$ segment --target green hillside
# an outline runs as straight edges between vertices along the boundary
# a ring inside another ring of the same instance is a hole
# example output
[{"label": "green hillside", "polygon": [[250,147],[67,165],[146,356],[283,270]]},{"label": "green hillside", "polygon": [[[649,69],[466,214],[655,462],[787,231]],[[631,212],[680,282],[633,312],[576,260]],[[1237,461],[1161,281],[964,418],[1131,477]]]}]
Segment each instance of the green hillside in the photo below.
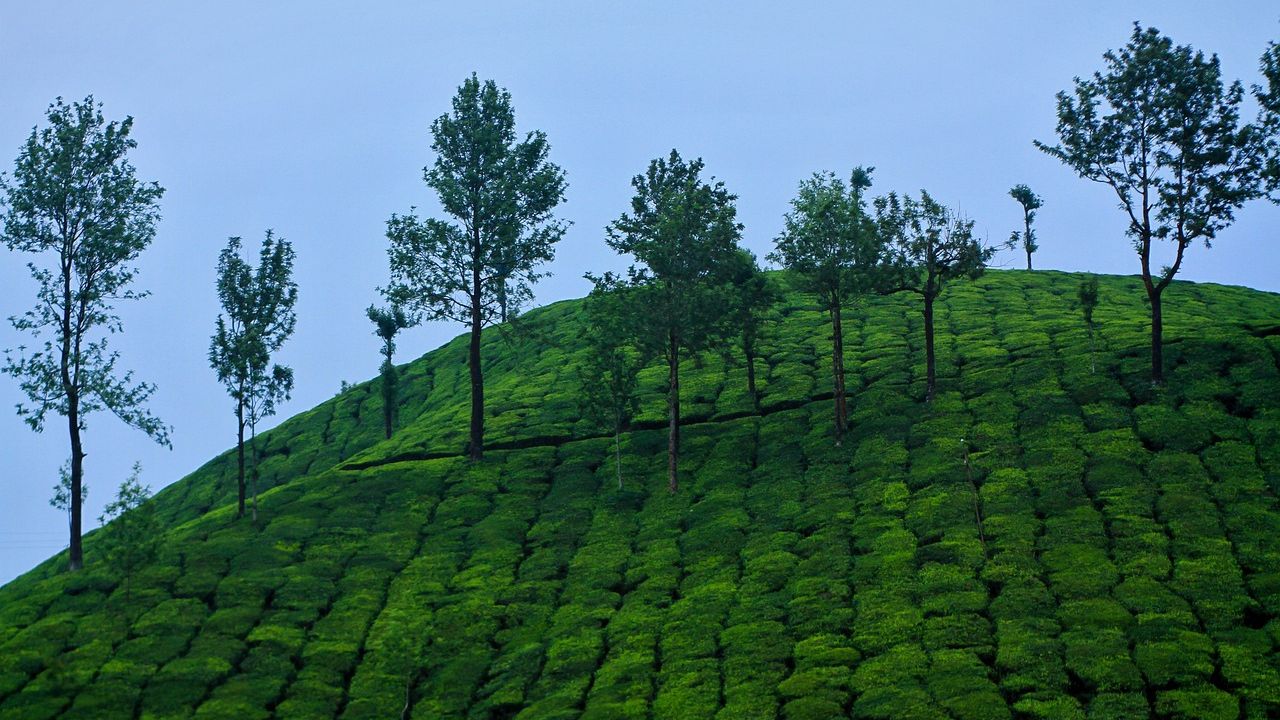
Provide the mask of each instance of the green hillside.
[{"label": "green hillside", "polygon": [[911,297],[874,298],[848,314],[845,324],[851,430],[842,448],[831,444],[829,324],[805,295],[788,291],[762,347],[762,414],[752,414],[742,365],[711,354],[682,368],[686,426],[681,493],[667,493],[660,367],[642,373],[642,417],[622,442],[626,490],[616,490],[611,440],[577,418],[575,369],[581,345],[580,303],[565,301],[528,314],[520,334],[486,331],[489,453],[478,465],[462,459],[468,407],[464,340],[459,339],[406,366],[400,432],[384,442],[377,386],[364,383],[260,436],[264,488],[260,526],[234,521],[233,455],[225,454],[159,493],[154,501],[169,529],[158,561],[134,580],[130,595],[100,568],[96,532],[86,538],[86,571],[67,575],[58,556],[0,589],[0,718],[399,718],[408,699],[412,718],[537,719],[1113,718],[1266,718],[1280,712],[1280,296],[1236,287],[1176,282],[1165,295],[1168,387],[1150,388],[1146,310],[1137,278],[1102,276],[1095,373],[1076,298],[1080,275],[999,271],[947,290],[938,307],[939,397],[925,406],[922,322]]}]

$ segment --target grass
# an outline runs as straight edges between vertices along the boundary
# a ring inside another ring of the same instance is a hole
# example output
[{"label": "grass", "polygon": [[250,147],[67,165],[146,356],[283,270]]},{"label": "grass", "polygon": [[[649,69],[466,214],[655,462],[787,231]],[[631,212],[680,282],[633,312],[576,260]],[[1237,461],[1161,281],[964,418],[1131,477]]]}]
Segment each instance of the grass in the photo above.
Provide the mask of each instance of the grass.
[{"label": "grass", "polygon": [[404,367],[400,431],[383,441],[378,388],[366,382],[261,436],[262,522],[234,522],[233,455],[225,454],[156,495],[157,512],[169,528],[159,560],[135,577],[130,595],[101,569],[94,535],[86,538],[87,571],[62,574],[58,556],[0,589],[0,716],[27,718],[397,718],[409,688],[414,718],[1013,718],[1264,718],[1280,714],[1280,335],[1280,296],[1239,288],[1176,282],[1166,302],[1168,384],[1156,391],[1148,384],[1145,308],[1136,278],[1101,277],[1095,374],[1075,297],[1079,275],[1001,271],[948,290],[937,307],[939,398],[925,407],[920,310],[905,297],[876,298],[849,312],[845,322],[851,429],[842,448],[831,444],[829,325],[807,296],[788,291],[762,348],[762,415],[752,414],[742,364],[709,356],[682,368],[686,420],[682,493],[666,493],[661,369],[642,372],[642,415],[623,441],[624,491],[615,489],[610,438],[578,419],[575,382],[581,326],[577,301],[530,312],[521,336],[485,335],[491,452],[477,465],[460,458],[466,431],[465,346],[457,340]]}]

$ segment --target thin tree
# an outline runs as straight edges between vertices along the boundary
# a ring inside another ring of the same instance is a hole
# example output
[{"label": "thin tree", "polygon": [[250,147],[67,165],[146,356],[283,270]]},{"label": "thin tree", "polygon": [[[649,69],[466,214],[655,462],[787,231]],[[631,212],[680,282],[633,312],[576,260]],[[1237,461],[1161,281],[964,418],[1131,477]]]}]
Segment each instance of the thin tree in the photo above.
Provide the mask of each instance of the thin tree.
[{"label": "thin tree", "polygon": [[1096,361],[1094,341],[1094,329],[1093,312],[1098,304],[1098,279],[1092,276],[1082,281],[1078,291],[1078,297],[1081,307],[1090,347],[1091,373],[1096,372]]},{"label": "thin tree", "polygon": [[843,311],[858,297],[873,291],[883,243],[867,211],[865,192],[871,185],[871,168],[856,167],[852,172],[847,185],[832,173],[817,173],[802,183],[784,220],[784,231],[775,241],[776,248],[769,258],[797,274],[806,289],[816,294],[821,307],[829,314],[832,328],[832,367],[835,444],[840,445],[847,428],[847,411],[843,343]]},{"label": "thin tree", "polygon": [[[256,268],[241,257],[242,239],[232,236],[220,254],[217,269],[217,291],[223,312],[217,318],[208,356],[211,366],[233,400],[237,427],[237,517],[243,517],[246,503],[245,430],[250,429],[250,452],[253,456],[256,425],[261,419],[274,413],[276,404],[287,399],[292,388],[293,377],[290,368],[271,364],[271,356],[292,333],[296,323],[294,308],[297,298],[297,287],[291,276],[295,255],[291,244],[268,230],[259,252],[259,262]],[[253,520],[257,517],[257,468],[254,454],[253,485]]]},{"label": "thin tree", "polygon": [[758,265],[755,255],[748,250],[740,248],[729,260],[726,271],[729,287],[729,305],[724,334],[728,337],[735,337],[739,340],[746,367],[748,393],[755,412],[759,413],[761,408],[756,375],[756,362],[765,323],[769,312],[781,295],[768,275]]},{"label": "thin tree", "polygon": [[1012,187],[1008,194],[1022,206],[1024,213],[1024,230],[1020,232],[1015,230],[1011,235],[1010,244],[1014,248],[1020,244],[1026,253],[1027,265],[1027,270],[1032,270],[1032,254],[1038,249],[1032,224],[1037,210],[1043,206],[1043,200],[1038,196],[1025,184],[1020,184]]},{"label": "thin tree", "polygon": [[82,436],[88,415],[105,409],[167,448],[170,429],[145,408],[156,387],[117,370],[118,354],[109,349],[107,336],[123,331],[113,303],[144,298],[148,293],[131,289],[138,270],[131,265],[154,238],[163,187],[140,181],[126,155],[137,143],[130,136],[134,119],[105,122],[100,105],[91,97],[68,105],[59,97],[46,111],[47,126],[33,130],[18,155],[12,176],[0,174],[0,199],[5,209],[0,237],[7,248],[34,256],[27,265],[37,286],[35,308],[8,319],[17,331],[31,334],[42,346],[29,354],[24,347],[6,351],[3,372],[16,378],[28,401],[18,404],[18,413],[35,432],[42,432],[49,412],[65,417],[70,438],[69,495],[70,528],[69,568],[76,571],[83,566],[82,527],[84,446]]},{"label": "thin tree", "polygon": [[587,351],[579,371],[582,416],[613,433],[615,469],[618,490],[623,490],[620,441],[621,434],[629,426],[637,411],[636,390],[640,359],[630,341],[630,330],[635,324],[632,314],[642,310],[631,300],[627,287],[621,285],[616,276],[608,272],[602,277],[586,276],[596,284],[585,305],[587,319],[585,340]]},{"label": "thin tree", "polygon": [[462,323],[471,331],[468,356],[471,390],[470,457],[475,461],[483,457],[484,395],[480,333],[485,326],[509,317],[531,294],[530,286],[543,276],[536,269],[553,258],[555,243],[562,238],[566,225],[551,214],[563,200],[566,186],[563,170],[547,159],[549,147],[544,133],[534,130],[518,141],[510,94],[491,81],[480,82],[473,73],[459,89],[452,102],[452,110],[432,122],[434,165],[423,169],[426,184],[438,193],[441,206],[454,221],[417,218],[412,209],[408,215],[393,215],[388,222],[389,256],[392,278],[387,295],[428,320],[449,320]]},{"label": "thin tree", "polygon": [[[1261,194],[1262,148],[1260,128],[1238,120],[1243,88],[1238,81],[1224,87],[1217,56],[1208,57],[1188,46],[1176,46],[1154,28],[1144,29],[1136,23],[1130,41],[1122,50],[1104,53],[1105,70],[1087,79],[1076,78],[1074,91],[1057,93],[1058,145],[1035,142],[1037,147],[1066,164],[1083,178],[1110,186],[1127,218],[1127,230],[1140,261],[1142,279],[1151,308],[1151,376],[1153,384],[1163,384],[1163,328],[1162,295],[1182,267],[1187,248],[1199,239],[1209,246],[1217,233],[1231,224],[1236,209]],[[1153,269],[1153,245],[1158,241],[1173,242],[1173,263],[1161,269]]]},{"label": "thin tree", "polygon": [[[69,461],[58,468],[59,481],[54,487],[54,493],[49,502],[50,506],[67,514],[68,528],[70,530],[72,520],[71,507],[72,487]],[[82,502],[87,499],[89,488],[87,482],[82,481],[80,488],[80,495]]]},{"label": "thin tree", "polygon": [[875,199],[877,226],[887,245],[880,279],[882,292],[912,292],[922,297],[926,353],[926,403],[935,398],[936,382],[934,303],[949,281],[959,278],[977,279],[996,250],[983,244],[973,236],[973,221],[962,217],[934,200],[927,192],[922,190],[919,199],[894,193]]},{"label": "thin tree", "polygon": [[100,544],[107,566],[124,579],[126,605],[131,601],[131,582],[137,571],[155,559],[162,539],[162,529],[155,515],[154,504],[147,502],[151,496],[150,488],[140,482],[141,465],[135,462],[130,476],[119,486],[115,500],[107,504],[99,521],[104,528]]},{"label": "thin tree", "polygon": [[668,412],[668,490],[677,493],[680,438],[680,402],[679,365],[682,358],[705,349],[722,336],[723,318],[728,309],[725,269],[737,246],[742,227],[736,220],[735,196],[729,193],[720,181],[700,177],[705,165],[700,158],[687,162],[673,149],[668,157],[652,160],[646,172],[632,179],[635,192],[630,209],[607,227],[607,244],[617,252],[635,257],[625,282],[631,289],[634,304],[645,312],[634,313],[633,334],[643,358],[662,357],[668,366],[667,398]]},{"label": "thin tree", "polygon": [[375,327],[374,333],[384,342],[380,352],[384,357],[380,370],[384,411],[384,429],[386,438],[391,438],[393,431],[398,399],[398,372],[393,362],[393,356],[395,349],[395,336],[402,330],[412,327],[417,324],[418,318],[405,312],[399,304],[393,303],[383,308],[371,306],[365,312]]}]

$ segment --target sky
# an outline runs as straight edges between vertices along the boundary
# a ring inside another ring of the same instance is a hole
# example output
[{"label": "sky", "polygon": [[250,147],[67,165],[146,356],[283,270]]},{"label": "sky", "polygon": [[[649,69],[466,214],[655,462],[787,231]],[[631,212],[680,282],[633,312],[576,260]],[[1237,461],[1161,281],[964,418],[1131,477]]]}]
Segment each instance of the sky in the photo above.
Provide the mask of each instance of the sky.
[{"label": "sky", "polygon": [[[875,166],[873,193],[927,191],[975,220],[977,232],[997,243],[1021,224],[1021,209],[1006,191],[1025,182],[1045,199],[1037,219],[1037,267],[1129,274],[1139,269],[1110,190],[1081,179],[1031,143],[1055,140],[1055,93],[1102,66],[1102,52],[1125,44],[1135,20],[1221,58],[1225,77],[1258,83],[1258,59],[1269,40],[1280,40],[1280,9],[1272,2],[806,3],[726,2],[387,3],[257,2],[190,3],[0,2],[0,170],[11,170],[19,149],[55,97],[99,99],[109,120],[135,117],[133,162],[140,177],[166,187],[156,239],[139,259],[137,285],[152,296],[118,307],[125,331],[111,340],[126,368],[159,387],[149,407],[174,428],[170,451],[106,414],[87,418],[85,528],[92,528],[114,489],[138,460],[144,481],[157,491],[235,443],[233,406],[207,364],[207,347],[219,309],[214,287],[216,257],[230,235],[243,236],[253,249],[269,227],[296,246],[297,330],[278,355],[296,374],[293,396],[266,427],[335,395],[342,383],[376,375],[379,345],[364,312],[387,277],[385,225],[390,215],[417,206],[427,216],[440,210],[421,173],[431,159],[429,127],[472,71],[512,92],[518,131],[543,130],[570,186],[559,216],[572,222],[534,304],[585,295],[583,273],[626,267],[605,244],[603,228],[629,207],[630,179],[671,148],[697,158],[737,196],[745,246],[762,256],[770,250],[797,184],[813,172]],[[47,505],[58,468],[69,454],[65,423],[35,434],[10,410],[22,397],[13,378],[0,375],[0,582],[6,582],[66,545],[66,516]],[[1191,250],[1179,278],[1280,290],[1280,207],[1255,201],[1213,245]],[[24,258],[0,248],[0,319],[22,313],[35,299]],[[460,325],[436,323],[410,331],[399,344],[398,362],[414,358],[464,331]],[[30,342],[3,322],[0,350]],[[995,266],[1021,267],[1019,253],[1003,252]]]}]

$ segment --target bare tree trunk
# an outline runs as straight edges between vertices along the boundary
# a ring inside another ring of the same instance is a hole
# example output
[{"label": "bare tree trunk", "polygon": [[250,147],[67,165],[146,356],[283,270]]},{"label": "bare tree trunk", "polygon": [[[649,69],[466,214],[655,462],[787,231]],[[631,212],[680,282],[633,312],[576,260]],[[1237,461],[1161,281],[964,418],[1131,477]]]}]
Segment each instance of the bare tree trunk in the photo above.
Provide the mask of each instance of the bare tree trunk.
[{"label": "bare tree trunk", "polygon": [[832,357],[833,365],[834,401],[835,423],[835,446],[841,446],[847,427],[847,408],[843,351],[843,335],[840,302],[836,300],[830,309],[832,322],[833,342],[833,353]]},{"label": "bare tree trunk", "polygon": [[479,264],[473,263],[472,279],[473,287],[471,314],[471,330],[469,352],[469,362],[471,389],[471,415],[469,449],[470,460],[477,461],[483,458],[484,413],[484,392],[481,362],[481,342],[482,320],[480,303],[481,299],[481,284]]},{"label": "bare tree trunk", "polygon": [[935,357],[934,334],[933,296],[927,293],[924,298],[924,315],[926,350],[926,402],[931,403],[935,395]]},{"label": "bare tree trunk", "polygon": [[759,414],[761,408],[756,383],[756,378],[754,362],[755,360],[755,349],[749,335],[744,335],[744,352],[746,363],[749,396],[750,395],[754,411]]},{"label": "bare tree trunk", "polygon": [[1153,385],[1160,385],[1164,384],[1163,367],[1163,330],[1161,296],[1163,292],[1159,289],[1149,289],[1148,293],[1151,305],[1151,353],[1152,381]]},{"label": "bare tree trunk", "polygon": [[615,439],[615,464],[617,484],[618,491],[623,489],[623,479],[621,471],[620,435],[620,423],[615,425],[614,441]]},{"label": "bare tree trunk", "polygon": [[252,522],[256,524],[258,517],[258,481],[259,477],[258,466],[258,459],[256,453],[256,422],[251,424],[250,449],[250,453],[252,465],[252,513],[251,518]]},{"label": "bare tree trunk", "polygon": [[675,494],[678,490],[678,461],[680,438],[679,420],[680,416],[679,375],[678,369],[679,361],[679,346],[674,330],[669,335],[669,350],[668,354],[669,370],[669,390],[668,394],[669,420],[668,470],[669,492]]},{"label": "bare tree trunk", "polygon": [[237,512],[237,519],[244,516],[246,500],[244,436],[245,423],[243,412],[243,402],[238,402],[236,414],[238,430],[237,431],[238,493]]},{"label": "bare tree trunk", "polygon": [[1025,233],[1024,236],[1024,247],[1026,251],[1027,259],[1027,271],[1032,270],[1032,252],[1031,245],[1032,241],[1030,215],[1024,206]]},{"label": "bare tree trunk", "polygon": [[84,455],[78,418],[79,410],[78,396],[74,391],[68,394],[68,420],[71,450],[71,469],[69,563],[69,570],[79,571],[83,566],[82,528],[83,462]]}]

